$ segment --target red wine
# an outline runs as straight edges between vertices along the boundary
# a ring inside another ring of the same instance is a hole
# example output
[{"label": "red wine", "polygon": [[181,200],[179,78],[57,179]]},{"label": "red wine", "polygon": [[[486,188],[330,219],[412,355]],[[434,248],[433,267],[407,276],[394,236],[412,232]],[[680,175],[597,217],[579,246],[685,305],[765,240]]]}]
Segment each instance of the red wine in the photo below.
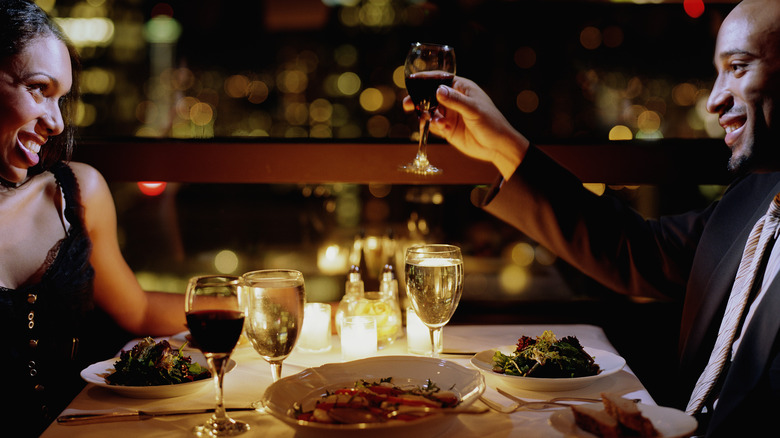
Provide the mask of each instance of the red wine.
[{"label": "red wine", "polygon": [[407,90],[415,106],[416,111],[419,114],[425,111],[434,111],[438,105],[436,97],[436,91],[440,85],[452,86],[454,75],[441,71],[429,71],[427,72],[420,72],[409,75],[405,80]]},{"label": "red wine", "polygon": [[189,312],[186,316],[188,327],[194,341],[202,352],[207,353],[230,353],[234,348],[237,343],[242,331],[244,322],[244,314],[238,311],[220,310],[201,310]]}]

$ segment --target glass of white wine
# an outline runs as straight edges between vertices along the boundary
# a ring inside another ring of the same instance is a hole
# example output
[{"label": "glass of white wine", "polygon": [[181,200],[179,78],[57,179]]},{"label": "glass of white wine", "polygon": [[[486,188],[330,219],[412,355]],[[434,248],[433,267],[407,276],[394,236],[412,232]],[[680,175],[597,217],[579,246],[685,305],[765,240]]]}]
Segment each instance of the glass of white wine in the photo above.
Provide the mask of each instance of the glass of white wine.
[{"label": "glass of white wine", "polygon": [[447,324],[457,308],[463,290],[463,261],[460,248],[454,245],[442,244],[423,244],[409,247],[406,251],[405,260],[406,289],[411,301],[411,305],[421,321],[427,326],[430,332],[432,357],[438,357],[437,340],[440,336],[443,326]]},{"label": "glass of white wine", "polygon": [[271,366],[273,381],[281,379],[282,363],[292,351],[296,343],[303,324],[305,297],[304,278],[301,272],[295,270],[279,269],[251,271],[242,275],[241,298],[247,311],[244,332],[254,348]]}]

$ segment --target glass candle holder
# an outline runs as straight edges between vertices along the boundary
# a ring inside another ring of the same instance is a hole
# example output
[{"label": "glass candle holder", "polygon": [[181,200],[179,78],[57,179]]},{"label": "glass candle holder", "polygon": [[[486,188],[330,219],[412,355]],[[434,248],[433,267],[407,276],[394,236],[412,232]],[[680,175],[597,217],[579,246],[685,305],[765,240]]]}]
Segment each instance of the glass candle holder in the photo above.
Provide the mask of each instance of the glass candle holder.
[{"label": "glass candle holder", "polygon": [[298,340],[297,347],[300,351],[316,353],[329,351],[331,348],[331,306],[326,303],[307,303],[304,307],[304,320],[301,333]]},{"label": "glass candle holder", "polygon": [[368,316],[346,316],[343,320],[341,334],[342,360],[347,361],[373,356],[377,351],[377,331],[376,318]]},{"label": "glass candle holder", "polygon": [[[411,306],[406,309],[407,349],[408,353],[412,354],[429,356],[431,353],[431,344],[430,331],[428,327],[424,325]],[[441,353],[443,349],[443,334],[440,330],[436,340],[437,349],[437,353]]]}]

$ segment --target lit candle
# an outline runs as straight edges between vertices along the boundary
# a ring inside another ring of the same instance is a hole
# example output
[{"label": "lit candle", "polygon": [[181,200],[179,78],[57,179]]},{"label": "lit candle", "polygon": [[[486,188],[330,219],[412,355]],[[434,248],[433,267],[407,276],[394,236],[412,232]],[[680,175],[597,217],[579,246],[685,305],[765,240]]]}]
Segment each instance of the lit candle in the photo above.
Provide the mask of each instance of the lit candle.
[{"label": "lit candle", "polygon": [[331,347],[330,341],[331,337],[331,330],[330,326],[331,318],[331,308],[329,304],[325,303],[307,303],[304,308],[304,319],[300,336],[297,343],[297,348],[303,351],[310,352],[322,352],[329,351]]},{"label": "lit candle", "polygon": [[362,358],[369,357],[377,352],[377,333],[376,318],[369,316],[347,316],[343,319],[341,331],[341,337],[342,359],[346,361]]},{"label": "lit candle", "polygon": [[[431,346],[430,331],[428,327],[422,323],[412,307],[408,307],[406,310],[407,336],[407,349],[410,354],[424,355],[428,356],[431,352]],[[436,339],[437,343],[437,352],[440,353],[443,349],[443,334],[440,330],[441,335]]]},{"label": "lit candle", "polygon": [[349,251],[345,248],[340,247],[338,244],[332,244],[327,246],[320,248],[318,252],[317,263],[318,267],[323,274],[329,275],[333,275],[342,273],[346,273],[349,267]]}]

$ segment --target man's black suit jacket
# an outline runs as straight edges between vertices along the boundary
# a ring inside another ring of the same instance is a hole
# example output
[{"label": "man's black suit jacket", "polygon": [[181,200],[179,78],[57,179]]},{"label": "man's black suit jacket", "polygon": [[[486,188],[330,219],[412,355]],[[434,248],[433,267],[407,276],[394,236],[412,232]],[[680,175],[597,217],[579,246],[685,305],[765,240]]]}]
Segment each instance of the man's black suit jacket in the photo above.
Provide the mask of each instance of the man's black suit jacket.
[{"label": "man's black suit jacket", "polygon": [[[535,147],[531,147],[527,155],[512,177],[495,188],[485,201],[484,209],[514,226],[586,274],[618,292],[631,295],[684,300],[679,343],[679,375],[669,383],[680,388],[678,408],[683,409],[694,386],[710,355],[747,238],[754,224],[766,211],[772,199],[780,190],[780,173],[750,174],[731,184],[721,199],[703,210],[648,221],[618,199],[608,195],[597,196],[584,188],[579,180]],[[778,420],[774,416],[780,407],[780,357],[778,353],[778,332],[780,328],[780,275],[771,286],[746,330],[746,335],[732,363],[710,421],[707,437],[761,436],[768,431],[777,431]]]}]

